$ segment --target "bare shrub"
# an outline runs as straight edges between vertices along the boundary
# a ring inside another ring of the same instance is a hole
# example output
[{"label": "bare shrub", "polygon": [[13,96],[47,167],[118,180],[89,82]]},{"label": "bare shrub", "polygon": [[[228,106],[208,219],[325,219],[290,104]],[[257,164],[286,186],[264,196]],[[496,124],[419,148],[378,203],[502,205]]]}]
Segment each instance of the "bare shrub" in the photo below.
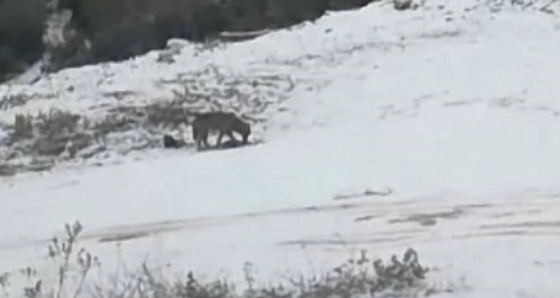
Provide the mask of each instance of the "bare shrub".
[{"label": "bare shrub", "polygon": [[[225,279],[216,278],[202,279],[192,269],[181,277],[170,279],[163,270],[151,267],[145,262],[135,270],[109,277],[110,285],[104,284],[102,280],[88,281],[91,271],[101,263],[85,248],[78,245],[78,237],[84,229],[79,222],[64,225],[64,236],[54,237],[48,245],[48,257],[55,265],[50,275],[40,275],[34,268],[28,267],[23,268],[18,272],[26,281],[24,288],[24,296],[28,298],[96,297],[101,298],[163,298],[167,297],[186,298],[311,298],[386,297],[413,297],[430,296],[444,291],[449,293],[460,289],[455,285],[437,287],[430,285],[426,279],[428,269],[420,265],[417,252],[409,247],[400,260],[394,254],[386,265],[381,259],[371,260],[366,253],[363,249],[358,257],[352,256],[340,265],[320,275],[291,275],[278,284],[260,283],[254,278],[253,264],[246,262],[243,268],[246,286],[244,291],[238,291],[235,284]],[[0,288],[8,292],[13,274],[3,273],[0,277]]]},{"label": "bare shrub", "polygon": [[93,128],[97,133],[107,134],[115,132],[123,132],[132,128],[141,128],[152,132],[159,131],[163,132],[163,130],[168,128],[175,129],[179,128],[182,124],[186,124],[190,113],[187,108],[184,108],[181,102],[172,100],[172,101],[154,103],[142,106],[122,106],[109,110],[110,114],[102,121],[97,123]]},{"label": "bare shrub", "polygon": [[141,298],[174,297],[181,298],[318,298],[330,297],[334,298],[357,297],[411,297],[416,295],[427,296],[447,289],[436,289],[429,286],[425,280],[425,274],[429,271],[419,264],[417,254],[414,249],[408,249],[400,261],[395,255],[386,267],[380,259],[371,262],[364,250],[359,258],[352,258],[328,272],[317,276],[300,276],[289,278],[282,284],[263,286],[258,284],[252,275],[252,263],[246,263],[244,273],[247,286],[245,291],[238,292],[234,284],[222,279],[206,281],[198,278],[193,271],[189,271],[185,277],[171,282],[155,272],[144,263],[138,272],[130,275],[127,279],[135,282],[122,282],[118,288],[107,289],[101,286],[96,287],[95,297],[114,298],[118,297]]},{"label": "bare shrub", "polygon": [[181,102],[176,101],[172,101],[166,104],[157,103],[146,106],[145,110],[147,114],[147,118],[146,120],[150,125],[159,126],[170,126],[176,129],[181,125],[187,123],[187,118],[191,115],[187,109],[183,107]]},{"label": "bare shrub", "polygon": [[50,156],[58,156],[67,150],[71,157],[78,151],[92,144],[93,136],[83,132],[79,125],[80,115],[54,109],[46,113],[41,112],[35,117],[27,115],[17,115],[15,121],[12,141],[17,142],[23,140],[28,139],[32,142],[27,149],[29,153]]},{"label": "bare shrub", "polygon": [[87,147],[92,144],[93,138],[90,134],[84,133],[77,133],[73,134],[61,135],[45,136],[41,136],[33,143],[32,147],[33,151],[41,155],[54,156],[59,156],[64,152],[68,152],[68,157],[74,157],[77,152]]},{"label": "bare shrub", "polygon": [[[70,297],[69,293],[73,297],[77,297],[80,293],[89,272],[92,267],[98,265],[98,261],[96,257],[92,256],[85,248],[79,248],[77,239],[83,228],[79,221],[77,221],[72,224],[65,224],[65,230],[66,234],[64,238],[53,238],[50,245],[48,247],[48,257],[58,264],[58,275],[55,296],[56,298],[65,297]],[[72,289],[68,289],[68,284],[66,283],[71,267],[72,258],[75,258],[78,266],[79,274],[79,281],[76,288]]]},{"label": "bare shrub", "polygon": [[18,106],[22,106],[26,104],[33,97],[22,94],[12,94],[10,95],[5,95],[1,97],[0,98],[0,110],[5,110]]},{"label": "bare shrub", "polygon": [[24,139],[28,139],[33,137],[33,125],[32,118],[28,115],[18,114],[15,116],[14,127],[14,131],[12,137],[16,140]]},{"label": "bare shrub", "polygon": [[65,224],[65,235],[58,237],[53,237],[47,247],[48,249],[47,254],[48,260],[54,264],[53,271],[46,274],[41,274],[34,268],[28,266],[20,269],[16,272],[5,272],[0,275],[0,286],[5,292],[9,291],[10,285],[9,281],[19,276],[23,279],[24,283],[22,291],[23,297],[30,298],[61,298],[72,297],[76,298],[81,295],[84,285],[91,270],[99,265],[98,259],[94,256],[85,248],[78,245],[78,237],[82,230],[82,225],[77,221],[72,224]]},{"label": "bare shrub", "polygon": [[[9,147],[6,158],[15,157],[21,154],[33,157],[43,156],[50,157],[58,157],[65,152],[67,157],[74,157],[77,152],[88,147],[94,143],[94,138],[92,134],[85,132],[84,127],[87,124],[80,115],[54,109],[46,113],[41,112],[36,116],[20,114],[16,115],[12,131],[6,143]],[[47,169],[51,167],[53,163],[52,160],[47,162],[39,162],[40,166],[36,167],[32,163],[28,163],[28,167],[22,167],[27,170]],[[13,173],[14,169],[20,169],[21,167],[14,164],[4,166],[8,173]]]},{"label": "bare shrub", "polygon": [[[110,133],[115,132],[120,132],[129,130],[133,128],[137,122],[133,118],[125,117],[127,116],[120,113],[111,113],[99,121],[89,123],[86,127],[94,131],[94,135],[95,134],[102,137]],[[117,111],[121,111],[121,107],[114,110]]]},{"label": "bare shrub", "polygon": [[37,122],[36,124],[40,134],[49,137],[54,136],[57,134],[68,134],[76,132],[79,121],[81,117],[80,115],[55,109],[52,109],[47,113],[40,112],[37,118]]}]

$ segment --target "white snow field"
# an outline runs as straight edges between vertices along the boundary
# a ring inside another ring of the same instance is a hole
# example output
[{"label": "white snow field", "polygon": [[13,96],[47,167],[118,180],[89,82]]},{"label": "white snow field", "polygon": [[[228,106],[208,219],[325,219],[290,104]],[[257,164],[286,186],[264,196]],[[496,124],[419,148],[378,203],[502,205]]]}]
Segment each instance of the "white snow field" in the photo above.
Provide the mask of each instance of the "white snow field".
[{"label": "white snow field", "polygon": [[[0,180],[0,216],[3,225],[0,237],[0,268],[8,272],[28,265],[47,271],[46,246],[49,238],[62,231],[63,223],[79,220],[85,228],[81,243],[100,258],[107,273],[120,263],[132,268],[147,258],[153,264],[214,274],[224,273],[234,280],[242,279],[242,265],[249,260],[259,269],[259,280],[272,280],[290,271],[319,272],[341,262],[360,248],[384,259],[412,247],[418,251],[421,263],[435,269],[427,275],[434,285],[458,284],[459,290],[439,297],[560,297],[560,220],[560,83],[560,20],[557,15],[505,5],[495,12],[483,1],[437,1],[429,1],[417,10],[396,12],[388,1],[372,4],[359,10],[331,13],[317,21],[195,55],[187,43],[174,64],[155,64],[156,52],[124,62],[66,70],[30,85],[0,86],[1,92],[54,93],[60,97],[30,101],[26,105],[0,112],[0,120],[8,123],[16,112],[33,112],[55,106],[86,114],[102,113],[105,107],[117,104],[99,95],[110,90],[132,90],[138,95],[124,100],[157,100],[171,94],[154,83],[162,77],[171,77],[182,71],[202,69],[210,62],[234,74],[292,75],[297,86],[265,113],[268,121],[261,145],[215,152],[170,151],[156,150],[100,167],[55,168],[52,172],[23,174]],[[388,187],[394,191],[388,196],[363,194],[368,190],[384,192]],[[98,84],[110,73],[112,84]]]}]

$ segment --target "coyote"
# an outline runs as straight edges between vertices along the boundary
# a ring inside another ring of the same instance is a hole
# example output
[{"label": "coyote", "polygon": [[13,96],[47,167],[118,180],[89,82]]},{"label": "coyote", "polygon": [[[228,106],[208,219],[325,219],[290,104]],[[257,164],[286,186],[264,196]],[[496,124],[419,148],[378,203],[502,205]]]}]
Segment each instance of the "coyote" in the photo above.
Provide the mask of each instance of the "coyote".
[{"label": "coyote", "polygon": [[243,137],[242,144],[247,144],[249,135],[251,134],[251,129],[249,124],[238,117],[234,113],[228,112],[208,112],[206,113],[195,114],[196,117],[192,123],[192,134],[193,138],[196,142],[198,150],[204,144],[205,147],[209,147],[207,139],[208,139],[208,135],[211,130],[219,132],[217,143],[214,148],[220,148],[223,136],[226,135],[235,143],[240,143],[233,135],[234,130]]}]

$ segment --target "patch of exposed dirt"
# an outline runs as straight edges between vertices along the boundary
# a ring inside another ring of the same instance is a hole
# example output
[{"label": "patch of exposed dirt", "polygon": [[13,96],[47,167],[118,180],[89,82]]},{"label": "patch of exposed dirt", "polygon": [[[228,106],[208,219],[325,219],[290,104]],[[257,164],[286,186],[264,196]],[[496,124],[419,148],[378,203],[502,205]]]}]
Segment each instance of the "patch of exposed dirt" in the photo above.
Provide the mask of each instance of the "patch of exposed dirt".
[{"label": "patch of exposed dirt", "polygon": [[560,221],[526,221],[528,222],[523,222],[503,224],[495,224],[481,225],[480,228],[483,229],[493,229],[516,228],[532,228],[530,229],[539,228],[560,228]]},{"label": "patch of exposed dirt", "polygon": [[101,238],[97,241],[102,243],[105,242],[122,242],[146,237],[150,236],[150,233],[142,232],[138,233],[120,234],[113,235],[109,235],[109,236]]},{"label": "patch of exposed dirt", "polygon": [[464,210],[460,208],[455,208],[450,211],[445,211],[433,213],[422,213],[410,214],[403,218],[392,219],[387,222],[392,223],[399,223],[414,222],[419,224],[423,226],[432,226],[436,224],[438,219],[456,219],[464,214]]},{"label": "patch of exposed dirt", "polygon": [[364,216],[356,217],[354,220],[358,222],[362,221],[366,221],[374,219],[379,218],[382,216],[380,215],[366,215]]},{"label": "patch of exposed dirt", "polygon": [[345,200],[359,198],[369,196],[387,196],[391,195],[394,191],[390,188],[388,188],[384,191],[377,191],[369,189],[367,189],[363,191],[358,193],[340,194],[335,196],[333,200]]},{"label": "patch of exposed dirt", "polygon": [[394,237],[379,237],[367,239],[350,240],[342,239],[324,239],[310,240],[312,239],[304,240],[297,240],[285,241],[277,243],[277,245],[284,246],[307,246],[314,245],[325,246],[334,245],[338,246],[340,245],[344,246],[349,245],[372,244],[379,243],[392,242],[404,240],[408,240],[414,238],[411,236],[396,236]]},{"label": "patch of exposed dirt", "polygon": [[495,231],[489,232],[471,233],[462,235],[454,236],[453,239],[459,239],[480,238],[486,237],[509,236],[560,236],[560,232],[556,231],[536,231],[528,229],[511,229],[513,230]]}]

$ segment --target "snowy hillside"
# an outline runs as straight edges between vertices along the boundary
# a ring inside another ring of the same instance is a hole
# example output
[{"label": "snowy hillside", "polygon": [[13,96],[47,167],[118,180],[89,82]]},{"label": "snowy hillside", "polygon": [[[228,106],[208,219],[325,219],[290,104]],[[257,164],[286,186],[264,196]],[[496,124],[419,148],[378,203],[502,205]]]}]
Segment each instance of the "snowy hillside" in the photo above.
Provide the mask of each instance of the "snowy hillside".
[{"label": "snowy hillside", "polygon": [[[136,266],[146,258],[158,265],[184,271],[186,267],[214,274],[224,271],[235,280],[243,280],[241,269],[245,261],[254,263],[263,279],[272,280],[288,270],[322,272],[362,247],[382,258],[413,246],[422,257],[422,262],[436,269],[427,276],[435,286],[457,285],[458,291],[440,297],[558,297],[560,265],[556,250],[560,244],[557,215],[560,210],[560,91],[556,74],[560,69],[560,19],[554,14],[541,12],[538,5],[524,9],[506,4],[497,8],[483,1],[437,1],[426,3],[416,10],[396,11],[389,2],[376,3],[359,10],[332,13],[314,22],[269,34],[251,41],[208,48],[173,40],[168,49],[124,62],[65,70],[31,84],[0,85],[0,93],[11,100],[0,112],[0,139],[8,139],[16,114],[45,112],[54,107],[86,117],[88,125],[82,123],[80,130],[90,133],[112,118],[132,124],[116,131],[112,127],[73,158],[54,157],[51,161],[58,165],[51,171],[0,178],[0,215],[5,226],[0,237],[0,269],[10,271],[33,265],[46,277],[52,269],[43,259],[47,242],[65,222],[78,220],[86,227],[81,241],[103,261],[103,271],[110,271],[119,263]],[[193,150],[165,151],[158,148],[161,134],[170,133],[191,141],[188,126],[151,119],[150,104],[175,101],[166,107],[206,110],[220,108],[236,111],[250,119],[256,131],[251,139],[265,141],[260,145],[224,151],[197,153]],[[18,142],[0,150],[8,163],[28,162],[37,156]],[[68,167],[64,164],[91,162],[107,165]]]}]

